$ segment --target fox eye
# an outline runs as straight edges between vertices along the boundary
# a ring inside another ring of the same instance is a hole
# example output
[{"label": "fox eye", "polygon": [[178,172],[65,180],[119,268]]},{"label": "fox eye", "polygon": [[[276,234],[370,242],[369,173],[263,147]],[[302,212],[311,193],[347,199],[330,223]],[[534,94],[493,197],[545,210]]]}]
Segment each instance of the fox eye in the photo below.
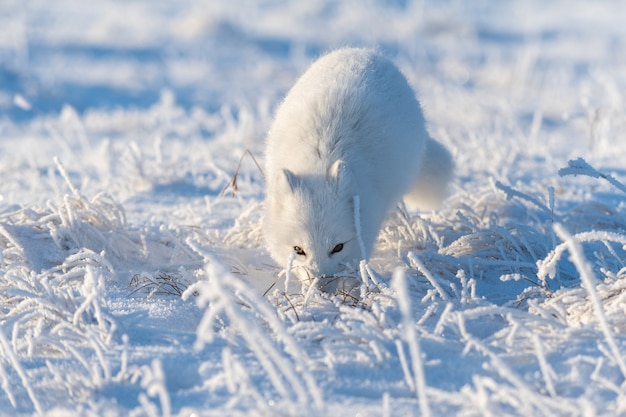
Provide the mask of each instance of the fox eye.
[{"label": "fox eye", "polygon": [[303,249],[299,246],[294,246],[293,249],[296,253],[298,255],[306,255]]},{"label": "fox eye", "polygon": [[343,243],[339,243],[332,249],[331,254],[334,254],[340,252],[343,248]]}]

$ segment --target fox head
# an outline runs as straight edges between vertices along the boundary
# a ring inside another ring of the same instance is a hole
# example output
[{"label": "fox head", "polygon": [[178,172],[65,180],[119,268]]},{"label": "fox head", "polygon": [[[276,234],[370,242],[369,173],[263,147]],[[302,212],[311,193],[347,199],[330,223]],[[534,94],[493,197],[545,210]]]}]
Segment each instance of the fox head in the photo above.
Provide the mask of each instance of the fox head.
[{"label": "fox head", "polygon": [[266,201],[264,228],[265,239],[271,255],[280,264],[286,266],[291,255],[296,254],[291,267],[301,280],[311,280],[317,277],[328,277],[341,272],[349,264],[356,265],[361,256],[360,246],[356,232],[354,210],[355,180],[348,166],[339,159],[329,167],[325,176],[297,175],[286,169],[279,171],[273,179],[274,187],[271,198]]}]

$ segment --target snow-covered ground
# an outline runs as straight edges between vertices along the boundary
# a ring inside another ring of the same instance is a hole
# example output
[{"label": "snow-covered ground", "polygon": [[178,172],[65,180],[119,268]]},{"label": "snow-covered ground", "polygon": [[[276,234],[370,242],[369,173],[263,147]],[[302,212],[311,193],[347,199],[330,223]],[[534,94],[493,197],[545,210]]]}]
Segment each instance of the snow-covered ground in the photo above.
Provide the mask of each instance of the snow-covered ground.
[{"label": "snow-covered ground", "polygon": [[[413,416],[613,416],[626,414],[626,2],[529,1],[279,1],[32,1],[4,0],[0,4],[0,416],[43,414],[58,416]],[[262,162],[263,138],[277,103],[299,74],[322,52],[342,45],[378,46],[400,66],[420,96],[432,135],[454,151],[458,175],[441,210],[431,213],[391,212],[370,262],[360,266],[361,288],[332,296],[288,282],[264,250],[260,227],[264,191],[262,176],[250,157],[243,158],[235,192],[229,183],[246,148]]]}]

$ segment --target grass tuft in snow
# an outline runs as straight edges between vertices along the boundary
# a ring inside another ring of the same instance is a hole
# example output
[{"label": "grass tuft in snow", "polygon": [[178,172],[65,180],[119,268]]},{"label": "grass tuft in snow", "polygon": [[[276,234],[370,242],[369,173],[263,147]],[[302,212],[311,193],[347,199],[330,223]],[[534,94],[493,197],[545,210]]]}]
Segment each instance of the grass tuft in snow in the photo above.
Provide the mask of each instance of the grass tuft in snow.
[{"label": "grass tuft in snow", "polygon": [[158,272],[153,276],[144,272],[135,275],[131,278],[129,287],[134,288],[131,294],[141,291],[147,294],[147,298],[150,298],[154,295],[168,295],[181,296],[189,286],[196,281],[191,275],[181,268],[177,273]]}]

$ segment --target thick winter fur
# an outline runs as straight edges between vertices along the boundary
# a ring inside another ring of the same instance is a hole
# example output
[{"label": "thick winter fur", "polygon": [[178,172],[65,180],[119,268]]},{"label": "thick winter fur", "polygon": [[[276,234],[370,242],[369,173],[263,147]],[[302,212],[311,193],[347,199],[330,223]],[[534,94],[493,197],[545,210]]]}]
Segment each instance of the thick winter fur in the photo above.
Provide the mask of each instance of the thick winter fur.
[{"label": "thick winter fur", "polygon": [[[390,208],[405,195],[407,204],[412,208],[433,208],[443,199],[445,187],[452,175],[453,165],[449,152],[428,136],[420,106],[405,78],[393,63],[373,50],[348,48],[334,51],[320,58],[305,72],[289,92],[277,112],[266,141],[266,179],[267,183],[264,222],[264,235],[271,257],[285,267],[291,254],[297,252],[292,264],[302,277],[329,276],[342,271],[349,262],[354,265],[363,257],[369,257],[382,223]],[[360,248],[355,218],[359,217],[365,253]],[[355,217],[355,195],[360,199],[360,211]]]}]

